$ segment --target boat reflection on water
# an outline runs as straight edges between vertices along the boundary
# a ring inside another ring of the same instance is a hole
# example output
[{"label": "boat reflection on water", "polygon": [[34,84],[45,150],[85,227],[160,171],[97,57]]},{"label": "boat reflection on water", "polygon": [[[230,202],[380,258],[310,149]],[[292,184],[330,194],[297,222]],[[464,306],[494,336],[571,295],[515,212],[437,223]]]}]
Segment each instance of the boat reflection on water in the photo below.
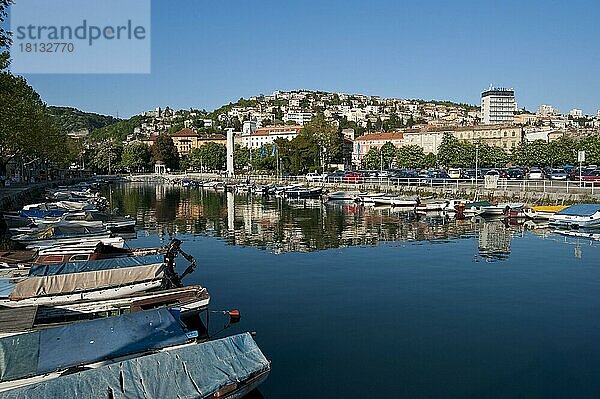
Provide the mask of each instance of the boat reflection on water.
[{"label": "boat reflection on water", "polygon": [[[350,201],[331,201],[324,203],[318,199],[287,199],[219,191],[197,188],[184,188],[177,186],[128,183],[113,187],[111,195],[111,206],[137,218],[138,226],[143,230],[163,236],[186,234],[212,236],[221,238],[231,245],[254,246],[276,253],[312,251],[353,246],[372,246],[382,242],[425,241],[446,241],[456,239],[478,239],[474,249],[476,260],[494,261],[507,259],[510,255],[513,236],[529,231],[544,238],[560,238],[541,224],[531,221],[513,223],[502,217],[484,219],[480,217],[458,219],[455,214],[441,211],[424,212],[378,204],[366,206]],[[598,239],[595,235],[590,235],[584,239]]]}]

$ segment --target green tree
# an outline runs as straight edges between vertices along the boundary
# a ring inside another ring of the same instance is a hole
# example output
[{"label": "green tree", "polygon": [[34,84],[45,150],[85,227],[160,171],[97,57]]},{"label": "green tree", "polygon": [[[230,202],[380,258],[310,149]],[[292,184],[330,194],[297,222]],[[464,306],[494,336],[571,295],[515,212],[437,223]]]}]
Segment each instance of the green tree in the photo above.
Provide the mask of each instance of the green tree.
[{"label": "green tree", "polygon": [[11,44],[11,32],[4,30],[4,23],[8,15],[8,9],[10,5],[15,3],[11,0],[0,0],[0,71],[8,68],[9,62],[9,48]]},{"label": "green tree", "polygon": [[134,171],[139,172],[144,171],[148,168],[150,161],[151,156],[149,147],[145,144],[140,142],[133,142],[128,144],[124,147],[121,159],[121,164],[123,168],[130,171]]},{"label": "green tree", "polygon": [[250,150],[238,144],[235,144],[234,149],[234,168],[237,170],[242,170],[248,166],[250,162]]},{"label": "green tree", "polygon": [[424,167],[423,163],[425,155],[423,148],[417,145],[409,145],[398,148],[396,157],[398,166],[406,168],[419,168]]},{"label": "green tree", "polygon": [[193,150],[190,155],[190,164],[195,168],[199,169],[201,168],[211,170],[223,170],[226,165],[226,146],[222,144],[211,142],[209,142]]},{"label": "green tree", "polygon": [[469,147],[466,143],[462,142],[452,135],[448,133],[445,133],[438,149],[437,159],[440,164],[447,167],[454,166],[470,166],[472,157],[474,158],[471,153],[473,149]]},{"label": "green tree", "polygon": [[587,136],[578,143],[577,149],[586,151],[586,164],[600,164],[600,135],[596,134]]},{"label": "green tree", "polygon": [[576,147],[577,149],[578,144],[573,138],[569,137],[562,137],[558,139],[549,143],[548,153],[550,157],[551,165],[556,167],[560,166],[569,165],[573,165],[577,160]]},{"label": "green tree", "polygon": [[122,153],[123,153],[123,147],[121,143],[115,140],[107,140],[95,147],[95,152],[92,160],[92,164],[96,169],[106,173],[111,174],[120,169]]},{"label": "green tree", "polygon": [[428,153],[424,158],[422,164],[423,168],[433,168],[438,166],[438,162],[436,154],[432,153]]},{"label": "green tree", "polygon": [[40,97],[26,81],[23,77],[13,75],[8,72],[0,72],[0,173],[5,173],[7,162],[16,157],[26,160],[42,159],[62,165],[68,164],[70,140],[66,134],[59,129]]},{"label": "green tree", "polygon": [[524,141],[518,145],[516,149],[513,151],[512,156],[513,163],[526,166],[539,166],[541,167],[548,166],[551,162],[548,150],[549,146],[547,142],[543,140],[536,140],[532,142]]},{"label": "green tree", "polygon": [[163,133],[159,135],[150,149],[152,156],[152,162],[162,161],[168,169],[174,170],[178,169],[179,165],[179,155],[177,150],[172,139],[169,135]]},{"label": "green tree", "polygon": [[322,149],[325,155],[325,162],[342,162],[343,153],[342,149],[343,143],[342,139],[335,125],[327,121],[322,113],[318,113],[303,127],[298,136],[302,136],[320,149]]},{"label": "green tree", "polygon": [[363,159],[363,166],[368,169],[379,169],[381,165],[381,161],[380,152],[376,147],[371,147]]},{"label": "green tree", "polygon": [[397,152],[396,147],[390,142],[386,142],[381,148],[380,152],[383,159],[383,167],[386,168],[390,168],[392,165],[393,160],[396,158],[396,154]]}]

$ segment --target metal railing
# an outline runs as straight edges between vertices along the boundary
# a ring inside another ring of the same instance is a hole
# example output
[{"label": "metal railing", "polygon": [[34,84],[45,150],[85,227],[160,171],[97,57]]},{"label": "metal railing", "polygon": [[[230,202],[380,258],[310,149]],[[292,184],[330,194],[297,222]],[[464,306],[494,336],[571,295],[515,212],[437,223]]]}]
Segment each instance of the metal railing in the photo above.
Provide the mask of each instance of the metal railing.
[{"label": "metal railing", "polygon": [[482,179],[458,179],[383,177],[353,177],[331,176],[324,178],[312,178],[308,179],[304,176],[247,175],[243,177],[255,182],[267,182],[276,184],[307,183],[311,185],[340,185],[361,188],[369,188],[378,187],[382,190],[404,187],[409,188],[419,188],[463,190],[491,190],[522,192],[530,191],[545,193],[585,194],[594,195],[600,194],[600,190],[593,182],[579,181],[542,179],[538,180],[520,179],[499,179],[496,184],[489,185]]}]

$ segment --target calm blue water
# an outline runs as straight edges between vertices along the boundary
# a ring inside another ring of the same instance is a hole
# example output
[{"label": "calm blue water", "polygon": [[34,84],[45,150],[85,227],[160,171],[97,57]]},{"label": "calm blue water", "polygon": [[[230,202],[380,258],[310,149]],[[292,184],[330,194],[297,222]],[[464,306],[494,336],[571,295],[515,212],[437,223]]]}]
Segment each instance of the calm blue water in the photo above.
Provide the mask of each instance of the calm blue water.
[{"label": "calm blue water", "polygon": [[[499,221],[484,223],[430,219],[416,221],[414,215],[396,214],[389,209],[364,209],[352,205],[328,206],[311,203],[288,204],[279,200],[236,196],[229,199],[229,218],[226,194],[166,187],[128,185],[112,188],[112,204],[137,217],[142,229],[130,246],[150,246],[162,243],[172,234],[184,239],[184,249],[195,256],[200,267],[186,282],[206,286],[212,294],[212,309],[240,308],[243,320],[225,332],[257,331],[256,340],[272,363],[272,373],[255,397],[274,398],[360,398],[382,396],[402,398],[600,398],[600,243],[582,238],[563,237],[546,230],[525,231],[521,225],[508,228]],[[210,321],[212,330],[220,322],[218,315]]]}]

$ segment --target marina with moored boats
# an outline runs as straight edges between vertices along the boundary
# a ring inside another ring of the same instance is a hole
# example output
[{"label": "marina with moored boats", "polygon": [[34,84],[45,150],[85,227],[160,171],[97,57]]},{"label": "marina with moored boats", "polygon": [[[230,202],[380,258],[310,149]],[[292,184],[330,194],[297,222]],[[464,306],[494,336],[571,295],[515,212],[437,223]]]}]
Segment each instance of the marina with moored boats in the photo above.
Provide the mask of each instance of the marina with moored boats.
[{"label": "marina with moored boats", "polygon": [[[253,390],[265,380],[270,371],[270,365],[250,334],[239,334],[224,338],[216,337],[210,327],[209,313],[221,313],[226,328],[240,321],[239,310],[209,310],[211,295],[206,287],[183,283],[197,268],[196,259],[185,251],[185,243],[173,236],[163,246],[133,248],[126,244],[128,239],[136,236],[136,220],[110,207],[110,201],[100,194],[101,185],[91,182],[48,190],[42,201],[24,206],[19,210],[5,212],[2,216],[5,229],[4,249],[0,251],[0,343],[1,350],[0,398],[43,397],[42,392],[70,392],[73,397],[81,393],[81,384],[103,384],[94,388],[98,393],[117,388],[98,380],[110,377],[113,368],[134,362],[141,368],[130,379],[126,394],[134,398],[138,393],[134,382],[146,380],[144,384],[159,383],[162,390],[171,380],[154,381],[153,357],[178,369],[184,367],[193,387],[203,387],[193,398],[237,398]],[[172,383],[173,394],[181,398],[189,394],[189,387]],[[189,357],[193,362],[180,363],[180,358]],[[144,397],[162,398],[162,396],[144,394]],[[209,186],[218,190],[219,184]],[[28,355],[35,352],[37,359]]]}]

